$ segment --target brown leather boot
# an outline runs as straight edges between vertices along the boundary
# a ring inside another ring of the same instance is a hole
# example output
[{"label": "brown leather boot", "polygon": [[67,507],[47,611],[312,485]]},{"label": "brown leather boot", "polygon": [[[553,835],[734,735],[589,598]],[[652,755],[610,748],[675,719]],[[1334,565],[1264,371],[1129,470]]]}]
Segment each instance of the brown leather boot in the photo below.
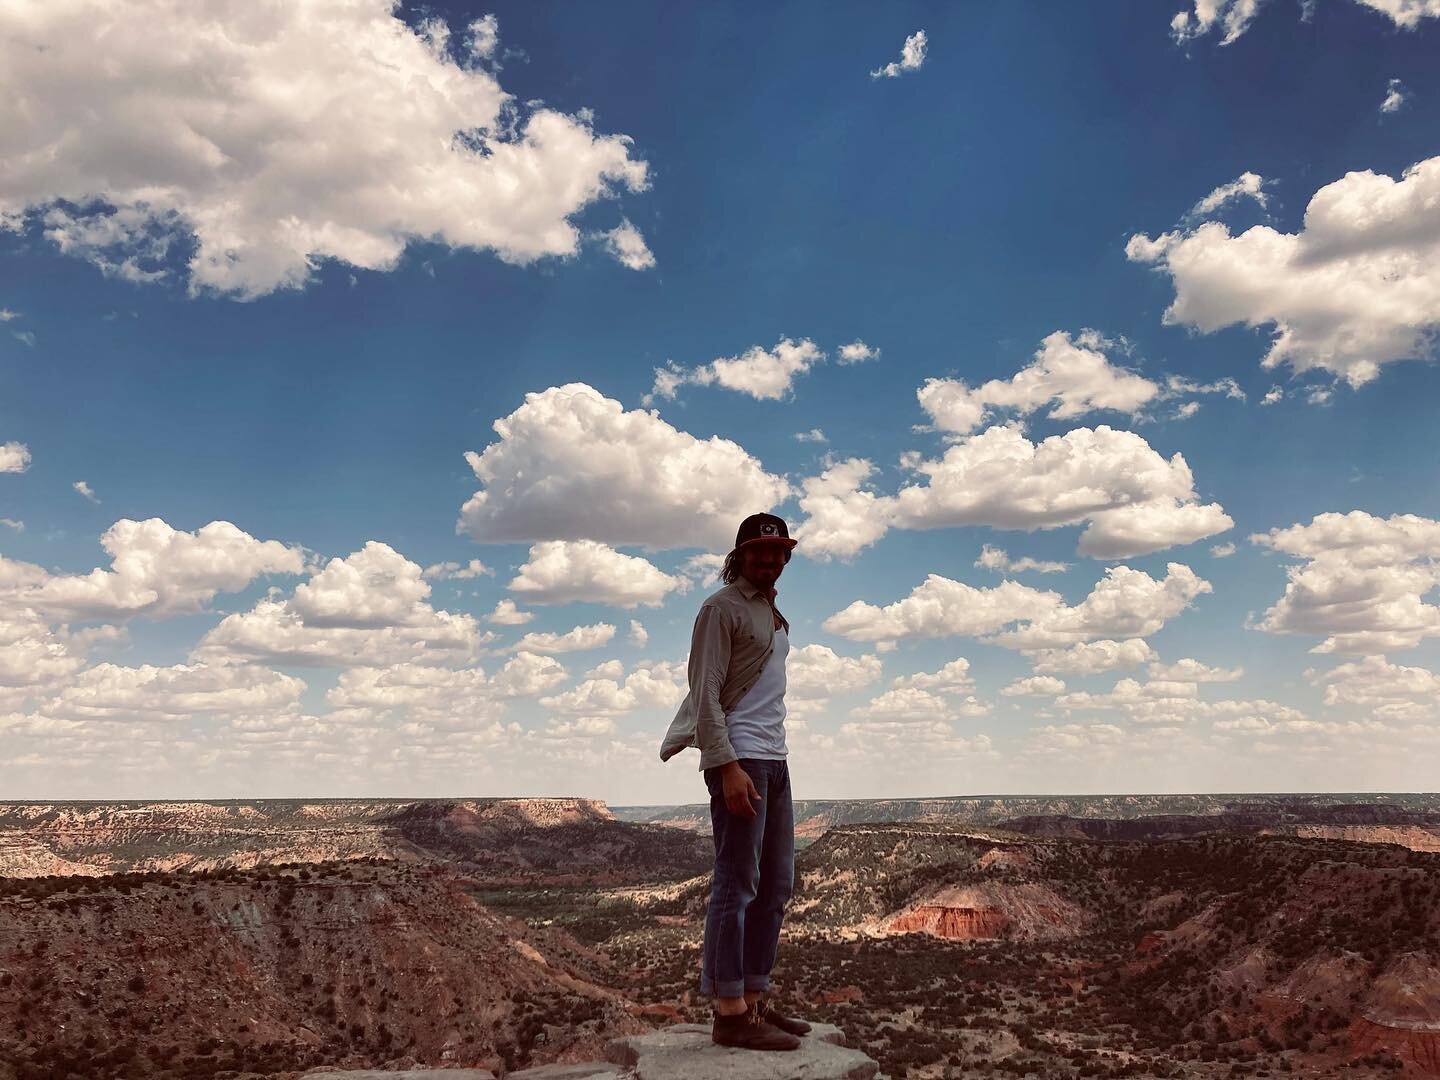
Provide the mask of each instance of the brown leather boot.
[{"label": "brown leather boot", "polygon": [[719,1045],[756,1050],[787,1051],[798,1049],[802,1043],[800,1039],[763,1020],[755,1003],[752,1003],[744,1013],[728,1016],[722,1014],[713,1008],[712,1041]]}]

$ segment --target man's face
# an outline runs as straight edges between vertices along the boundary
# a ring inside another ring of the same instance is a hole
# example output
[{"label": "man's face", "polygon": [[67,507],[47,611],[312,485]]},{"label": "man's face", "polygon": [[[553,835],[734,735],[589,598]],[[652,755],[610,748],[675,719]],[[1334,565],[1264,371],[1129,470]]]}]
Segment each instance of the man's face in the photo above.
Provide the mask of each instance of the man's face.
[{"label": "man's face", "polygon": [[746,545],[741,548],[742,559],[741,568],[742,575],[758,587],[767,588],[772,587],[782,572],[785,564],[785,547],[780,543],[759,542]]}]

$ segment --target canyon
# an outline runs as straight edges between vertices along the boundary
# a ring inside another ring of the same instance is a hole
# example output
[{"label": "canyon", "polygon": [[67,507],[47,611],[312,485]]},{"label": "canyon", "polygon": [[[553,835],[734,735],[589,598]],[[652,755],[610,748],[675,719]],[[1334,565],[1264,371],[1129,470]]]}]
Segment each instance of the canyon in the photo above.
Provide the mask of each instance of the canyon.
[{"label": "canyon", "polygon": [[[472,1069],[505,1072],[603,1062],[608,1045],[708,1019],[709,1002],[696,989],[710,868],[708,835],[624,817],[595,799],[471,799],[5,804],[0,810],[5,869],[0,890],[0,1079],[97,1080],[109,1078],[290,1080],[314,1069]],[[1361,804],[1328,797],[1309,804],[1251,798],[1199,814],[1011,814],[1016,805],[990,806],[996,821],[881,819],[828,826],[798,852],[774,990],[786,1010],[829,1025],[892,1080],[999,1074],[1045,1077],[1440,1076],[1440,854],[1425,847],[1434,822],[1426,802]]]}]

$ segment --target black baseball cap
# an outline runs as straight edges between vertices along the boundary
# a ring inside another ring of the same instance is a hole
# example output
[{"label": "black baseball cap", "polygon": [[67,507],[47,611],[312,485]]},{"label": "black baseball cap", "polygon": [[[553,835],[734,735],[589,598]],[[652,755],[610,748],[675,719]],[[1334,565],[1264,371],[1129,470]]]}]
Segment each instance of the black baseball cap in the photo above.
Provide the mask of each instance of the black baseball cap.
[{"label": "black baseball cap", "polygon": [[765,512],[749,516],[742,521],[737,532],[735,545],[737,549],[747,544],[756,543],[780,543],[789,548],[796,546],[797,541],[790,538],[786,524],[780,517]]}]

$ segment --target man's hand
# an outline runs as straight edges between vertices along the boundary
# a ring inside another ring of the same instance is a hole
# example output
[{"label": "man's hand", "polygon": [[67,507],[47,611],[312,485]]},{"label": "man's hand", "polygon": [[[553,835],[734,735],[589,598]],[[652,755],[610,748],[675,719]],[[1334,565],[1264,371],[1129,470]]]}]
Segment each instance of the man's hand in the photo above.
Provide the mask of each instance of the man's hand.
[{"label": "man's hand", "polygon": [[722,780],[725,799],[729,812],[751,820],[756,818],[757,812],[750,800],[758,801],[761,797],[750,776],[736,760],[723,767]]}]

